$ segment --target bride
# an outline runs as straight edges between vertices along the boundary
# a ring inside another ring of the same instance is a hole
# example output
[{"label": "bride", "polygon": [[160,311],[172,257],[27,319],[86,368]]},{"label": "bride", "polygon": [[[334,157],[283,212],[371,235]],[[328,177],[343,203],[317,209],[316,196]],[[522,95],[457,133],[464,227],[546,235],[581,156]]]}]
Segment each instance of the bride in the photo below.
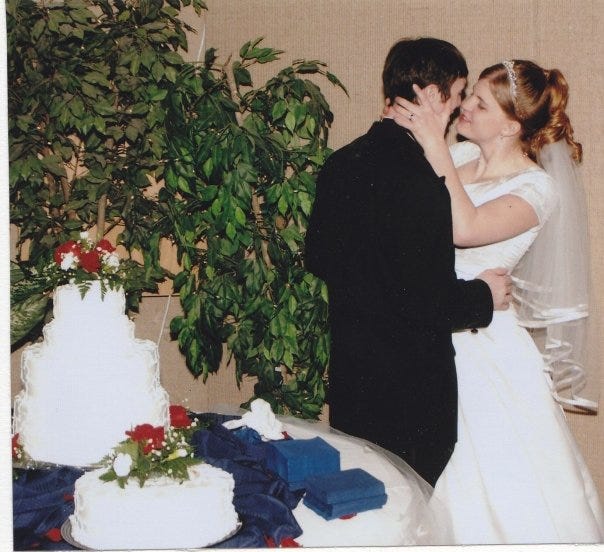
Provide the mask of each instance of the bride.
[{"label": "bride", "polygon": [[[451,198],[457,277],[472,278],[487,266],[504,266],[510,270],[516,284],[517,307],[496,313],[490,327],[453,334],[459,389],[458,441],[450,461],[436,485],[434,496],[449,509],[456,544],[590,543],[604,542],[604,516],[594,484],[565,420],[560,401],[585,409],[595,409],[595,404],[578,396],[584,374],[578,362],[567,355],[587,315],[586,273],[577,268],[586,265],[587,251],[576,222],[585,220],[585,213],[568,216],[581,193],[572,162],[581,160],[581,145],[576,142],[565,110],[569,91],[563,75],[557,69],[545,70],[530,61],[513,60],[484,69],[470,96],[463,101],[456,131],[467,139],[449,149],[443,137],[447,122],[431,111],[423,90],[416,86],[417,104],[398,98],[388,115],[413,133],[437,174],[444,176]],[[542,355],[525,327],[543,327],[546,334],[547,355]],[[571,399],[562,397],[562,387],[571,387]]]}]

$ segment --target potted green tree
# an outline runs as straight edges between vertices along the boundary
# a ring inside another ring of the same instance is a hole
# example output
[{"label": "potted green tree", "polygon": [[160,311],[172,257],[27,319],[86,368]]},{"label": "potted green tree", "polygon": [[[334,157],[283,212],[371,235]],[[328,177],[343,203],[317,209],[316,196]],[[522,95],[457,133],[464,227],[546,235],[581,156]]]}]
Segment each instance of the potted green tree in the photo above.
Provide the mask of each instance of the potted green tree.
[{"label": "potted green tree", "polygon": [[[333,116],[317,84],[321,79],[345,89],[321,62],[297,60],[256,89],[252,84],[251,66],[277,61],[281,52],[262,46],[260,38],[244,45],[235,61],[219,65],[215,50],[209,49],[202,64],[185,63],[178,52],[186,47],[188,26],[179,19],[180,7],[192,4],[198,13],[206,7],[201,0],[66,0],[58,2],[7,0],[7,45],[9,98],[10,218],[18,233],[16,258],[11,264],[11,341],[15,347],[36,337],[49,311],[52,289],[67,277],[80,281],[101,276],[123,282],[131,309],[136,307],[142,290],[153,291],[163,277],[173,278],[183,311],[170,325],[192,374],[205,378],[219,367],[225,350],[234,363],[237,383],[245,376],[256,378],[255,396],[268,400],[276,411],[316,419],[324,402],[329,345],[326,287],[304,269],[303,238],[314,195],[316,173],[330,152],[326,143]],[[107,235],[114,236],[126,257],[117,275],[111,266],[90,271],[84,266],[64,262],[71,272],[56,270],[76,245],[110,255]],[[160,267],[160,239],[169,237],[177,247],[181,270],[171,275]]]},{"label": "potted green tree", "polygon": [[256,378],[254,395],[268,401],[276,412],[317,419],[325,399],[329,341],[327,322],[327,294],[325,284],[304,269],[303,238],[314,198],[316,174],[330,152],[327,146],[328,131],[333,115],[315,80],[321,78],[346,90],[321,62],[300,60],[283,69],[262,86],[254,89],[249,67],[276,60],[281,52],[262,46],[260,38],[241,47],[239,58],[225,67],[217,64],[215,50],[208,50],[203,65],[182,76],[167,116],[169,156],[159,202],[170,221],[182,271],[174,279],[184,314],[172,320],[171,328],[193,374],[205,377],[219,369],[226,343],[226,353],[234,363],[238,384],[244,375]]}]

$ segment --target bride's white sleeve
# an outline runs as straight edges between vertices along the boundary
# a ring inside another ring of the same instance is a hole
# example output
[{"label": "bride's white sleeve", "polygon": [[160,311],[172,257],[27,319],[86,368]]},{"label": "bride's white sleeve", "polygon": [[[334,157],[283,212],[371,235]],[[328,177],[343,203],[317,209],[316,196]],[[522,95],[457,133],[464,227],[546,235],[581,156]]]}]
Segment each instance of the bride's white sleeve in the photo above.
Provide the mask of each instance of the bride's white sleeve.
[{"label": "bride's white sleeve", "polygon": [[539,170],[526,172],[526,178],[523,178],[517,187],[509,191],[510,194],[520,197],[530,204],[533,208],[539,220],[539,228],[547,221],[558,204],[559,198],[555,190],[551,177],[543,171]]}]

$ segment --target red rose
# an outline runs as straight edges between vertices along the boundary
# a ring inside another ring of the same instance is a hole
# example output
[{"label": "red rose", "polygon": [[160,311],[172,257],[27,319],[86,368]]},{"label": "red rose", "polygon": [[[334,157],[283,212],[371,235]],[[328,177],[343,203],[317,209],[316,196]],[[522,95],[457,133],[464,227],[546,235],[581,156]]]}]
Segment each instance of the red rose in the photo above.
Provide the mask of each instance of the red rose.
[{"label": "red rose", "polygon": [[131,431],[126,431],[126,435],[130,437],[135,441],[144,443],[143,453],[147,454],[154,449],[161,449],[164,438],[164,428],[160,426],[155,427],[150,424],[141,424],[143,425],[138,425]]},{"label": "red rose", "polygon": [[45,535],[48,539],[54,542],[60,542],[62,539],[62,537],[60,529],[55,527],[55,528],[50,529]]},{"label": "red rose", "polygon": [[12,436],[12,457],[13,459],[17,459],[20,445],[18,439],[19,441],[19,433],[17,433]]},{"label": "red rose", "polygon": [[80,256],[80,264],[83,269],[89,273],[98,272],[101,266],[100,256],[97,251],[91,250],[93,251],[83,252]]},{"label": "red rose", "polygon": [[81,249],[78,243],[72,240],[70,240],[58,246],[55,250],[53,256],[54,260],[57,264],[61,264],[64,255],[71,253],[78,257],[81,257]]},{"label": "red rose", "polygon": [[169,409],[170,417],[170,425],[175,428],[182,428],[191,426],[192,421],[187,414],[186,409],[179,405],[170,405]]},{"label": "red rose", "polygon": [[270,548],[275,548],[277,547],[276,543],[273,538],[267,535],[264,535],[264,539],[267,547]]},{"label": "red rose", "polygon": [[100,252],[105,253],[110,253],[114,251],[115,251],[115,247],[107,240],[105,239],[101,239],[97,244],[95,249]]}]

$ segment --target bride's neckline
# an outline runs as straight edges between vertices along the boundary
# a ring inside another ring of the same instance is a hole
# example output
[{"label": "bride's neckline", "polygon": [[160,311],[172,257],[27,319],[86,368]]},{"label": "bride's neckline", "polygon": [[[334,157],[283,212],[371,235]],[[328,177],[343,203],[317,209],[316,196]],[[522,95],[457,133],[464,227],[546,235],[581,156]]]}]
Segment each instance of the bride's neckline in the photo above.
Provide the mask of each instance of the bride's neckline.
[{"label": "bride's neckline", "polygon": [[503,175],[484,180],[478,180],[470,182],[462,182],[463,186],[472,186],[486,184],[502,183],[503,182],[508,181],[522,174],[533,172],[543,171],[540,167],[536,166],[537,167],[528,167]]}]

